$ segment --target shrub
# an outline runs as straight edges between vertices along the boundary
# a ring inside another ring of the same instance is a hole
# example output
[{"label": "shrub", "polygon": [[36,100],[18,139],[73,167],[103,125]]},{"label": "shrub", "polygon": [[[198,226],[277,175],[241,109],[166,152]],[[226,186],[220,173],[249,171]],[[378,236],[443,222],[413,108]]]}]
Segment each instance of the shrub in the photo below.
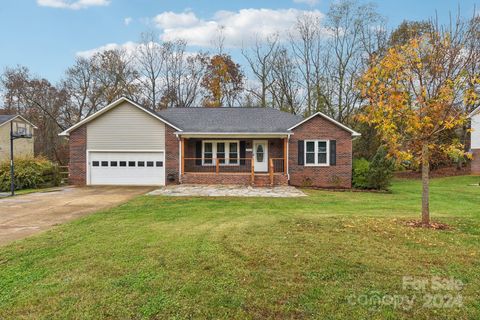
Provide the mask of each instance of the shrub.
[{"label": "shrub", "polygon": [[386,149],[383,147],[379,147],[371,162],[363,158],[353,160],[353,168],[352,183],[355,188],[366,189],[386,190],[389,188],[395,167],[395,161],[388,157]]},{"label": "shrub", "polygon": [[378,148],[378,149],[370,164],[368,176],[368,184],[371,189],[383,190],[387,190],[391,183],[393,177],[393,173],[395,168],[395,160],[389,157],[386,149],[382,146]]},{"label": "shrub", "polygon": [[[61,178],[59,172],[58,166],[52,162],[42,157],[36,158],[19,158],[15,159],[15,190],[41,188],[45,187],[58,186]],[[0,191],[10,191],[10,164],[9,160],[4,162],[0,163]]]},{"label": "shrub", "polygon": [[366,189],[370,188],[369,187],[368,180],[369,182],[368,176],[370,164],[369,161],[363,158],[359,158],[361,159],[354,159],[353,164],[353,168],[352,183],[355,188]]}]

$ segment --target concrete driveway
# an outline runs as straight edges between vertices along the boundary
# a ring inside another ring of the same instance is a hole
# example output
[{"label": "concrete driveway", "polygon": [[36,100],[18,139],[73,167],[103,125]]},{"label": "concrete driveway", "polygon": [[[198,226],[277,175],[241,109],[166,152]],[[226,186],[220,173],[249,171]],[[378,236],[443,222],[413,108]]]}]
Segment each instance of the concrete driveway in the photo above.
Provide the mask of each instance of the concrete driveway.
[{"label": "concrete driveway", "polygon": [[54,226],[106,208],[113,207],[121,204],[140,194],[144,194],[152,190],[152,187],[118,187],[85,187],[81,188],[73,187],[69,187],[61,188],[55,191],[35,193],[0,199],[0,245],[4,245],[8,243],[51,228]]}]

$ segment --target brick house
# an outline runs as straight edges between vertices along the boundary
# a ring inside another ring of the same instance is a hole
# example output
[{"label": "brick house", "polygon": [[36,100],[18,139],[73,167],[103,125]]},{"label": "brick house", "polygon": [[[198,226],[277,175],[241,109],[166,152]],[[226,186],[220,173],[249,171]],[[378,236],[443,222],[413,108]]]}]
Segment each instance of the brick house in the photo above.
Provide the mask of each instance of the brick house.
[{"label": "brick house", "polygon": [[125,98],[121,98],[61,133],[70,139],[70,182],[77,185],[161,185],[181,183],[196,184],[239,184],[263,186],[268,185],[285,185],[345,188],[351,188],[352,152],[352,140],[358,133],[321,113],[317,113],[305,119],[299,116],[269,108],[171,108],[155,113]]}]

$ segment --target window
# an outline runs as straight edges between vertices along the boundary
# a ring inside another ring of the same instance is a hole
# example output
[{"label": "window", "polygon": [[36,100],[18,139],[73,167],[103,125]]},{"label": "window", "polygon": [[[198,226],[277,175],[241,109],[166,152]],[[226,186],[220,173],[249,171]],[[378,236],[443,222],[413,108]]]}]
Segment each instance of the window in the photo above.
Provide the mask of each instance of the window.
[{"label": "window", "polygon": [[137,163],[138,167],[145,167],[145,162],[143,161],[138,161]]},{"label": "window", "polygon": [[108,167],[108,161],[101,161],[101,166],[104,167]]},{"label": "window", "polygon": [[217,146],[216,158],[219,159],[219,163],[221,164],[225,164],[225,143],[223,142],[219,142],[218,141]]},{"label": "window", "polygon": [[116,161],[111,161],[110,164],[111,167],[117,167],[118,166],[118,162]]},{"label": "window", "polygon": [[97,167],[99,166],[99,161],[93,161],[92,164],[92,166]]},{"label": "window", "polygon": [[163,167],[163,161],[156,161],[156,167]]},{"label": "window", "polygon": [[135,161],[128,161],[128,166],[131,167],[135,167],[136,163]]},{"label": "window", "polygon": [[147,167],[153,167],[154,166],[154,162],[152,161],[147,161]]},{"label": "window", "polygon": [[238,143],[236,142],[230,142],[229,145],[229,163],[232,164],[237,164],[238,162]]},{"label": "window", "polygon": [[213,164],[213,143],[204,142],[203,152],[204,164]]},{"label": "window", "polygon": [[121,161],[119,162],[120,166],[121,167],[126,167],[127,162],[125,161]]},{"label": "window", "polygon": [[239,165],[239,141],[203,141],[203,165],[214,165],[215,163],[214,159],[218,159],[220,165]]},{"label": "window", "polygon": [[305,142],[305,166],[328,166],[330,161],[329,156],[329,140],[309,140]]}]

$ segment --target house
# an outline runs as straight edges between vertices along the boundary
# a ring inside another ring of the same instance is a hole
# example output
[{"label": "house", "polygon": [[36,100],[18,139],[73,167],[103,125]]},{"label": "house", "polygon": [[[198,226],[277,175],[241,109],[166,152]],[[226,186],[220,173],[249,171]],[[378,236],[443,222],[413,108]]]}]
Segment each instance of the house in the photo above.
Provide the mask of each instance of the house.
[{"label": "house", "polygon": [[14,142],[14,157],[21,157],[34,156],[34,143],[33,134],[36,127],[20,115],[0,115],[0,161],[5,161],[10,159],[10,135],[12,127],[14,135],[32,137],[29,139],[16,139]]},{"label": "house", "polygon": [[317,113],[305,119],[299,116],[269,108],[172,108],[155,113],[125,98],[121,98],[61,133],[70,139],[70,158],[69,171],[71,183],[78,185],[160,185],[180,183],[199,184],[285,185],[346,188],[351,188],[352,152],[352,139],[360,134],[321,113]]},{"label": "house", "polygon": [[471,163],[471,170],[472,174],[480,174],[480,107],[476,108],[469,116],[471,120],[471,130],[472,128],[471,137],[471,152],[473,156],[473,159]]}]

